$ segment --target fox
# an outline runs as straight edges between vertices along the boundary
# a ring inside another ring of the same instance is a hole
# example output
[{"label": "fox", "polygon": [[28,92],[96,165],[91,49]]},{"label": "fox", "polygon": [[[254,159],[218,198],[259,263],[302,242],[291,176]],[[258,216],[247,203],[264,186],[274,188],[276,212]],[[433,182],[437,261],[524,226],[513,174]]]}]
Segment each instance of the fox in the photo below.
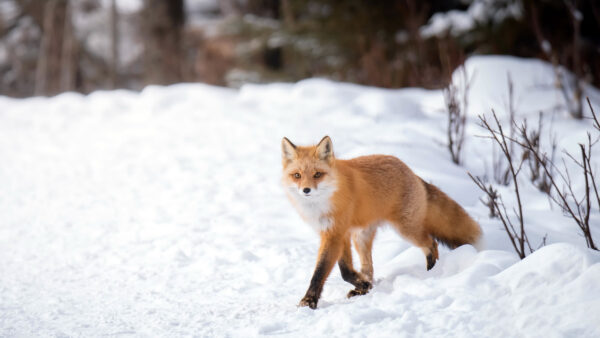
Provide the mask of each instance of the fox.
[{"label": "fox", "polygon": [[[318,144],[310,146],[297,146],[284,136],[282,140],[282,159],[283,169],[282,182],[286,195],[300,215],[321,237],[316,264],[308,289],[298,306],[316,309],[325,282],[337,262],[343,280],[355,286],[347,293],[348,298],[366,294],[373,288],[373,273],[372,248],[377,229],[383,224],[390,224],[399,235],[424,251],[427,270],[431,270],[438,259],[438,241],[452,249],[465,244],[479,245],[483,230],[460,205],[434,185],[426,182],[414,173],[406,164],[396,157],[388,155],[368,155],[345,160],[334,157],[332,139],[325,135]],[[352,263],[352,242],[360,260],[360,271],[356,271]]]}]

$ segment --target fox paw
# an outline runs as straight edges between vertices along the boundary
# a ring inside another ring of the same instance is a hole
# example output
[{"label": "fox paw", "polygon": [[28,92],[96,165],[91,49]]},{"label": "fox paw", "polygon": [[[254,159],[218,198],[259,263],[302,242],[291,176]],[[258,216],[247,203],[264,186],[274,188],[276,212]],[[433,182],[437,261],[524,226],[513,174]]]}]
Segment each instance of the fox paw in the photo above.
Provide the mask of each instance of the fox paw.
[{"label": "fox paw", "polygon": [[350,290],[347,295],[347,299],[355,296],[363,295],[367,294],[372,287],[372,283],[368,281],[363,281],[359,283],[358,284],[354,290]]},{"label": "fox paw", "polygon": [[316,297],[312,296],[305,296],[300,302],[298,305],[300,307],[305,307],[307,306],[312,309],[316,309],[318,300]]}]

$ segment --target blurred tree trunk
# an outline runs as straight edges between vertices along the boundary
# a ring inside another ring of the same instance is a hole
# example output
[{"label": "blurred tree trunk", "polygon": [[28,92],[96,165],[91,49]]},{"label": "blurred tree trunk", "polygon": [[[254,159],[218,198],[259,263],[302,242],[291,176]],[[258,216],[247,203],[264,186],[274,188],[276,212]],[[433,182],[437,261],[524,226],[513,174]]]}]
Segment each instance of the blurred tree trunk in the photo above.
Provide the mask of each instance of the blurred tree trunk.
[{"label": "blurred tree trunk", "polygon": [[111,21],[111,51],[110,70],[109,79],[111,88],[117,88],[118,84],[118,78],[119,52],[119,39],[118,28],[119,22],[118,11],[116,3],[116,0],[112,0],[111,5],[111,13],[110,17]]},{"label": "blurred tree trunk", "polygon": [[62,48],[60,74],[60,91],[71,91],[75,90],[75,77],[78,66],[77,53],[77,48],[78,46],[76,38],[74,34],[74,28],[72,22],[72,5],[67,1],[65,8],[65,13],[63,23]]},{"label": "blurred tree trunk", "polygon": [[62,91],[71,90],[75,90],[76,54],[76,43],[72,26],[70,5],[68,0],[47,0],[44,5],[42,17],[42,37],[36,70],[35,91],[35,95],[54,95]]},{"label": "blurred tree trunk", "polygon": [[184,61],[182,47],[182,33],[185,20],[184,4],[184,0],[172,0],[168,1],[160,0],[144,0],[144,7],[142,12],[144,48],[144,75],[145,83],[150,84],[170,84],[182,81],[182,69],[185,69],[183,63]]},{"label": "blurred tree trunk", "polygon": [[281,12],[279,16],[281,17],[285,27],[290,30],[294,30],[296,25],[293,9],[291,3],[290,5],[290,0],[282,0],[280,8],[280,12]]}]

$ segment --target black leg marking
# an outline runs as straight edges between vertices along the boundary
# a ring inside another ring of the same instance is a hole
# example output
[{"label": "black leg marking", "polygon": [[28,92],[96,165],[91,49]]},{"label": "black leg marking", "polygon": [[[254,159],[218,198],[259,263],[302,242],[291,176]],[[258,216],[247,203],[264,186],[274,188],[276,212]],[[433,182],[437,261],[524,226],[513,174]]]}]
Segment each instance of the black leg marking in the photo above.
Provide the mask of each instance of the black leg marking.
[{"label": "black leg marking", "polygon": [[355,296],[363,295],[367,294],[372,287],[372,283],[368,281],[361,281],[356,284],[356,288],[354,290],[350,290],[347,295],[347,299]]},{"label": "black leg marking", "polygon": [[316,309],[319,297],[322,291],[326,276],[327,276],[328,272],[324,261],[320,261],[317,266],[314,272],[311,280],[310,285],[305,295],[300,302],[298,306],[307,306],[312,309]]},{"label": "black leg marking", "polygon": [[353,290],[348,291],[347,298],[351,298],[353,297],[367,294],[370,291],[367,289],[359,289],[357,288]]},{"label": "black leg marking", "polygon": [[318,301],[318,298],[315,296],[310,295],[306,294],[300,302],[298,306],[302,307],[307,306],[312,309],[316,309]]},{"label": "black leg marking", "polygon": [[433,253],[432,255],[431,253],[426,256],[427,260],[427,269],[428,271],[432,269],[434,266],[436,262],[435,258],[433,257]]},{"label": "black leg marking", "polygon": [[345,281],[350,283],[355,286],[355,289],[350,291],[347,295],[348,299],[355,296],[367,294],[372,287],[372,284],[368,281],[362,278],[363,277],[342,260],[341,259],[338,263],[342,277]]},{"label": "black leg marking", "polygon": [[338,264],[342,278],[347,282],[352,284],[356,286],[356,283],[360,278],[356,271],[352,268],[342,259],[338,261]]}]

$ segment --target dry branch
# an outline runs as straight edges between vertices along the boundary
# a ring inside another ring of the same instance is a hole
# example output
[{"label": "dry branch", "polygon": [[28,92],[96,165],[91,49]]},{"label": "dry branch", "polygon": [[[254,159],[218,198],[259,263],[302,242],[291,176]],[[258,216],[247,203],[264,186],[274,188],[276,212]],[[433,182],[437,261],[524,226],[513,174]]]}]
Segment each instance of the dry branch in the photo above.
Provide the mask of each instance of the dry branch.
[{"label": "dry branch", "polygon": [[456,164],[461,164],[461,153],[465,137],[466,113],[468,105],[468,94],[471,82],[473,77],[469,78],[465,68],[462,66],[459,70],[463,78],[462,98],[457,87],[457,86],[451,82],[443,91],[448,115],[447,137],[448,141],[448,149],[451,155],[452,161]]},{"label": "dry branch", "polygon": [[[563,158],[563,169],[561,170],[535,143],[531,136],[527,132],[527,126],[524,124],[519,127],[519,140],[511,140],[518,144],[532,155],[539,164],[547,176],[550,184],[554,190],[556,194],[549,194],[550,199],[562,208],[563,212],[571,218],[579,227],[586,241],[587,246],[592,249],[599,250],[593,240],[590,228],[590,216],[592,208],[592,199],[595,198],[600,211],[600,198],[599,189],[595,178],[596,174],[592,165],[592,149],[599,139],[592,141],[592,137],[590,133],[587,134],[587,144],[579,143],[580,155],[580,159],[567,152],[564,153],[574,161],[581,170],[582,178],[584,186],[583,196],[579,196],[573,189],[573,184],[570,173]],[[588,98],[588,103],[592,112],[594,123],[597,124],[597,117]]]},{"label": "dry branch", "polygon": [[471,178],[480,189],[488,195],[488,200],[503,225],[506,232],[515,250],[521,259],[527,255],[526,250],[526,245],[529,253],[534,252],[529,242],[525,229],[523,212],[521,199],[517,177],[522,167],[523,161],[516,165],[513,158],[509,145],[508,138],[503,129],[494,110],[492,110],[492,114],[495,124],[493,127],[485,117],[479,116],[481,126],[485,128],[489,133],[492,140],[499,146],[507,161],[510,173],[513,181],[515,194],[517,201],[517,210],[512,210],[519,221],[516,228],[501,198],[493,188],[492,186],[486,186],[482,179],[469,174]]}]

